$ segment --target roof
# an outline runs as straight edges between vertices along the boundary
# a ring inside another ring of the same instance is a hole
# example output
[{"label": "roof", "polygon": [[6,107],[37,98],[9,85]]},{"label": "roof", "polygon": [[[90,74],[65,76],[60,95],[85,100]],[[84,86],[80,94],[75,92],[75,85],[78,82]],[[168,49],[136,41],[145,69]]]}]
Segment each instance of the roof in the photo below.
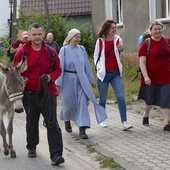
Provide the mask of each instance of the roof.
[{"label": "roof", "polygon": [[[87,15],[91,15],[91,0],[47,0],[49,11],[50,14],[52,14],[56,13],[64,15],[64,16],[69,14],[69,16]],[[29,13],[33,10],[40,12],[45,11],[44,0],[21,0],[20,7],[23,12],[24,10],[24,14],[28,14]]]}]

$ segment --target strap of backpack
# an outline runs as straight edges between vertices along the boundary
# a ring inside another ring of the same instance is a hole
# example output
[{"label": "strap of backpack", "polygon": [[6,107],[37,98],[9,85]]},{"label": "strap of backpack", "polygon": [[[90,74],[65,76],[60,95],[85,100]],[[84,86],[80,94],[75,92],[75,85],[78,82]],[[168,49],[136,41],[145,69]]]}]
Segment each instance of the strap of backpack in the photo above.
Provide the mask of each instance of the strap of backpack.
[{"label": "strap of backpack", "polygon": [[48,50],[48,51],[50,54],[51,65],[50,66],[50,71],[52,71],[53,64],[55,60],[54,54],[50,46],[46,44],[46,46]]},{"label": "strap of backpack", "polygon": [[[145,39],[147,48],[147,54],[146,52],[147,56],[149,54],[150,46],[150,38],[147,38]],[[132,82],[136,80],[138,76],[139,72],[141,72],[140,66],[139,66],[136,71],[137,71],[137,72],[136,76],[130,81]]]},{"label": "strap of backpack", "polygon": [[22,50],[22,57],[26,57],[26,51],[24,50]]},{"label": "strap of backpack", "polygon": [[167,43],[168,47],[170,47],[169,39],[164,37],[165,42]]},{"label": "strap of backpack", "polygon": [[147,49],[147,54],[146,52],[147,56],[149,54],[150,46],[150,38],[148,38],[144,41],[146,41]]},{"label": "strap of backpack", "polygon": [[116,47],[119,43],[119,37],[116,42]]},{"label": "strap of backpack", "polygon": [[95,65],[95,69],[97,72],[97,67],[96,69],[98,61],[100,60],[101,54],[101,53],[103,46],[101,38],[99,38],[99,54]]}]

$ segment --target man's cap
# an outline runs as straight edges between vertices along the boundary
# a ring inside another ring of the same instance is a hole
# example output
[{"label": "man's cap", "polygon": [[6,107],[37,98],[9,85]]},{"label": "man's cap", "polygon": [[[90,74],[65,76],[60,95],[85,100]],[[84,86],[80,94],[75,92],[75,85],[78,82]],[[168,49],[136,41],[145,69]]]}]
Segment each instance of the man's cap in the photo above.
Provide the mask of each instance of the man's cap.
[{"label": "man's cap", "polygon": [[23,39],[24,38],[27,37],[28,39],[29,35],[27,31],[24,31],[22,34]]}]

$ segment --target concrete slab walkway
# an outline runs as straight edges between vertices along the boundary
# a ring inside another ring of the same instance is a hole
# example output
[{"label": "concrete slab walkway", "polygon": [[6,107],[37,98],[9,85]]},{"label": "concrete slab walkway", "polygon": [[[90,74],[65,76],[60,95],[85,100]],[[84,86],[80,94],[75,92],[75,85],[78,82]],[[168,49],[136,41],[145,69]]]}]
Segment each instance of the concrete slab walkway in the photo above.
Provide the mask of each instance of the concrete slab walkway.
[{"label": "concrete slab walkway", "polygon": [[[127,170],[170,170],[170,132],[163,131],[162,126],[162,122],[153,118],[150,118],[150,126],[147,127],[142,125],[142,119],[141,115],[129,112],[127,113],[128,117],[128,122],[133,125],[132,129],[128,131],[122,131],[118,109],[109,104],[106,108],[107,108],[107,112],[108,116],[107,123],[108,127],[104,128],[97,124],[94,114],[93,106],[90,102],[89,108],[91,116],[91,128],[86,131],[90,139],[84,140],[80,140],[88,145],[90,144],[104,155],[113,157],[114,160]],[[78,129],[73,123],[73,133],[68,135],[78,136]],[[60,110],[60,105],[58,102],[58,114]]]}]

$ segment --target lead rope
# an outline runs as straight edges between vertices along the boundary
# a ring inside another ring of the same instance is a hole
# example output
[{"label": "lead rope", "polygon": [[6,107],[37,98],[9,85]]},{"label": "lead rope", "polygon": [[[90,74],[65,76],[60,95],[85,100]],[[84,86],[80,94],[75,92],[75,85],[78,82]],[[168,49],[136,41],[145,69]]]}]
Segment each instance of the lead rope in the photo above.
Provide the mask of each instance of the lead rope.
[{"label": "lead rope", "polygon": [[44,121],[43,123],[44,127],[47,127],[46,123],[47,125],[48,123],[48,127],[51,128],[53,127],[56,121],[56,117],[55,119],[54,115],[52,111],[52,108],[50,100],[50,96],[48,84],[47,82],[43,82],[42,80],[44,87],[44,91],[43,93],[44,95],[41,101],[39,103],[38,97],[40,90],[40,84],[41,78],[39,78],[38,85],[38,89],[35,95],[33,96],[29,96],[31,99],[36,98],[36,101],[39,106],[44,108]]},{"label": "lead rope", "polygon": [[[40,106],[43,107],[44,107],[44,120],[43,124],[46,128],[47,127],[46,123],[48,124],[48,127],[51,128],[53,127],[56,122],[56,118],[55,118],[53,113],[51,104],[50,100],[50,96],[49,87],[47,82],[43,82],[44,88],[44,96],[42,100],[41,101]],[[46,122],[44,121],[46,120]]]}]

